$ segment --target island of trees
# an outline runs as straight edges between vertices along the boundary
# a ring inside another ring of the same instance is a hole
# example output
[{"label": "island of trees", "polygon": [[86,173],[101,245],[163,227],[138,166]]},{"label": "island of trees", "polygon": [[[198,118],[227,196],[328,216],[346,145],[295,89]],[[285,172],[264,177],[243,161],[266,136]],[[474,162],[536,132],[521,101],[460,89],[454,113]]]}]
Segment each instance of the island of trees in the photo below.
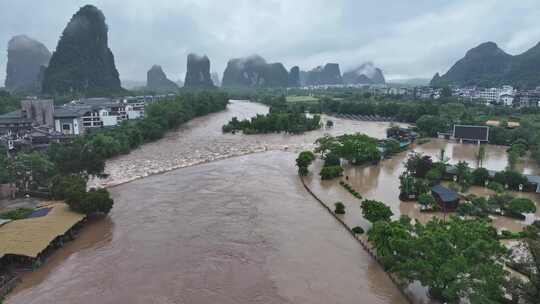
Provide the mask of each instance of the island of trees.
[{"label": "island of trees", "polygon": [[250,119],[240,121],[235,117],[227,124],[223,126],[223,132],[227,133],[241,131],[245,134],[274,133],[284,132],[294,134],[299,134],[308,131],[319,129],[321,126],[319,115],[313,115],[311,118],[300,109],[288,105],[284,96],[270,98],[266,103],[270,105],[270,109],[269,114],[263,115],[260,114]]}]

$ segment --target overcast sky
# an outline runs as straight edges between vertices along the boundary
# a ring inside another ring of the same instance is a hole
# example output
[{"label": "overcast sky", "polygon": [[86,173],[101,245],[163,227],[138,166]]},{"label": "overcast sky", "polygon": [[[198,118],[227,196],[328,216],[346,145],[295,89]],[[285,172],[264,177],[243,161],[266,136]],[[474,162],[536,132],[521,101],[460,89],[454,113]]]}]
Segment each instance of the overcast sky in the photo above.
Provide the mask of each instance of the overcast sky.
[{"label": "overcast sky", "polygon": [[190,52],[209,55],[212,69],[221,75],[229,58],[259,54],[271,62],[283,62],[287,69],[297,64],[304,70],[329,62],[340,62],[342,72],[366,61],[372,61],[383,70],[387,78],[431,77],[436,72],[444,72],[470,48],[486,41],[493,41],[511,55],[523,52],[540,41],[540,0],[534,0],[428,0],[405,1],[401,0],[187,0],[103,0],[89,1],[67,0],[0,0],[0,43],[4,44],[0,52],[0,79],[3,83],[7,58],[7,42],[14,35],[25,34],[44,43],[52,52],[55,48],[60,34],[73,14],[84,4],[94,4],[104,12],[109,28],[109,41],[122,80],[145,80],[147,70],[154,64],[162,65],[171,80],[183,79],[186,67],[186,56]]}]

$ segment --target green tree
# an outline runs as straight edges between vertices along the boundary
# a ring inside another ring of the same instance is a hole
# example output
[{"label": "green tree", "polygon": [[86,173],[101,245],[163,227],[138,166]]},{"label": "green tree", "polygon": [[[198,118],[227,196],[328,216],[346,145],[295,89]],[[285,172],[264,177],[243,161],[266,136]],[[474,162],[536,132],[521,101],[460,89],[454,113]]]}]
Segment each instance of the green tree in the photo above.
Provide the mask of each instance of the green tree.
[{"label": "green tree", "polygon": [[105,160],[94,148],[91,143],[83,137],[75,139],[71,144],[64,144],[54,143],[50,145],[48,152],[48,157],[56,166],[59,172],[66,175],[73,174],[82,174],[98,176],[104,173]]},{"label": "green tree", "polygon": [[408,158],[405,164],[405,168],[409,174],[415,177],[424,178],[427,173],[433,166],[433,162],[430,156],[425,155],[418,153],[411,153]]},{"label": "green tree", "polygon": [[76,201],[70,201],[69,204],[72,209],[78,212],[88,215],[98,213],[108,214],[112,208],[114,203],[109,193],[106,189],[97,189],[99,190],[92,189],[84,194],[80,200]]},{"label": "green tree", "polygon": [[333,205],[335,205],[335,208],[334,213],[337,214],[345,214],[345,205],[341,202],[337,202]]},{"label": "green tree", "polygon": [[487,169],[481,167],[477,167],[472,173],[471,179],[472,177],[472,183],[475,185],[484,186],[486,181],[489,179],[489,173]]},{"label": "green tree", "polygon": [[342,176],[343,172],[343,168],[340,166],[327,166],[323,167],[320,173],[320,175],[323,180],[327,180],[332,179],[337,177]]},{"label": "green tree", "polygon": [[394,139],[388,139],[384,141],[383,149],[385,155],[392,155],[397,153],[401,151],[400,142]]},{"label": "green tree", "polygon": [[523,216],[521,215],[524,213],[532,213],[536,212],[536,204],[532,201],[530,199],[524,198],[515,198],[511,200],[508,203],[503,206],[504,211],[513,215]]},{"label": "green tree", "polygon": [[437,168],[433,168],[428,171],[426,175],[426,178],[432,186],[438,184],[440,181],[442,177],[442,172]]},{"label": "green tree", "polygon": [[55,175],[51,180],[49,188],[51,195],[54,199],[61,200],[67,199],[69,195],[78,190],[80,192],[86,192],[87,179],[83,176],[79,175],[66,175],[68,176],[60,175]]},{"label": "green tree", "polygon": [[472,303],[497,303],[502,300],[504,293],[502,286],[506,274],[500,261],[507,251],[497,238],[497,231],[484,220],[463,220],[455,217],[445,221],[434,218],[425,225],[417,223],[413,226],[403,224],[397,221],[390,223],[378,222],[368,233],[369,239],[387,266],[389,271],[393,272],[401,279],[411,283],[417,281],[429,288],[429,293],[433,298],[450,303],[458,303],[463,298],[467,299]]},{"label": "green tree", "polygon": [[298,169],[299,175],[304,176],[308,174],[308,168],[315,159],[315,155],[310,151],[305,151],[301,152],[296,160],[296,162]]},{"label": "green tree", "polygon": [[42,154],[37,152],[33,152],[29,154],[21,153],[14,157],[11,164],[11,170],[17,183],[19,190],[27,191],[36,190],[41,187],[48,187],[49,179],[55,170],[55,166]]},{"label": "green tree", "polygon": [[379,201],[373,200],[369,200],[365,199],[367,200],[362,201],[361,206],[363,217],[372,223],[379,221],[389,221],[393,213],[390,208],[383,203]]},{"label": "green tree", "polygon": [[438,206],[436,201],[434,197],[432,195],[425,193],[418,196],[418,203],[427,209],[437,209]]}]

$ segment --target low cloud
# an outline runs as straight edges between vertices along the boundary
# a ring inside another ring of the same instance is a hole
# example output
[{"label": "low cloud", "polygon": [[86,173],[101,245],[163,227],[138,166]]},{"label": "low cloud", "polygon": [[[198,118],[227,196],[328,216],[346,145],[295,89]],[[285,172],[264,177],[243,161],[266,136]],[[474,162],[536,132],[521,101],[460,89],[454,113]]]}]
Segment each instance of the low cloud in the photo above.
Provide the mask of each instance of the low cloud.
[{"label": "low cloud", "polygon": [[[211,69],[221,75],[229,59],[259,54],[270,62],[283,62],[287,68],[298,65],[303,69],[309,69],[327,62],[339,62],[343,71],[351,69],[367,61],[373,61],[389,78],[430,77],[436,72],[444,72],[469,49],[485,41],[493,41],[506,51],[513,54],[522,52],[540,42],[540,29],[536,26],[540,16],[540,7],[536,0],[506,1],[502,0],[410,1],[387,0],[371,1],[338,0],[330,2],[323,0],[260,0],[256,1],[244,0],[217,1],[207,0],[132,0],[128,3],[118,0],[101,0],[90,2],[104,11],[109,27],[109,39],[122,80],[143,80],[148,69],[154,64],[162,65],[171,79],[183,79],[186,67],[186,57],[189,52],[207,54],[211,61]],[[0,2],[0,19],[4,23],[0,30],[0,40],[6,47],[0,49],[0,80],[5,77],[7,41],[14,35],[25,34],[44,43],[50,50],[54,50],[60,34],[73,14],[87,2],[69,0],[45,1],[21,0]]]}]

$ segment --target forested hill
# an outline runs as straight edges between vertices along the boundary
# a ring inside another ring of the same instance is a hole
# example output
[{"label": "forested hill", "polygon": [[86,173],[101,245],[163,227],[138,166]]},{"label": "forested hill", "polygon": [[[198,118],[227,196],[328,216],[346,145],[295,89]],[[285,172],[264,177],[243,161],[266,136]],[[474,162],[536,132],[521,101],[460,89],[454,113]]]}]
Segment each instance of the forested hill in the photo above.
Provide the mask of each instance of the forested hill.
[{"label": "forested hill", "polygon": [[443,86],[448,85],[493,87],[507,84],[522,88],[533,88],[540,85],[540,43],[522,54],[513,56],[505,52],[501,49],[493,42],[486,42],[470,50],[466,53],[465,57],[456,62],[448,72],[440,77],[437,73],[431,82],[431,86]]},{"label": "forested hill", "polygon": [[42,87],[44,93],[51,94],[63,94],[71,92],[80,92],[90,95],[104,95],[121,92],[119,74],[115,66],[114,57],[108,46],[108,30],[103,13],[96,6],[88,5],[83,7],[75,14],[65,28],[59,41],[56,50],[53,54],[48,67],[45,71]]}]

